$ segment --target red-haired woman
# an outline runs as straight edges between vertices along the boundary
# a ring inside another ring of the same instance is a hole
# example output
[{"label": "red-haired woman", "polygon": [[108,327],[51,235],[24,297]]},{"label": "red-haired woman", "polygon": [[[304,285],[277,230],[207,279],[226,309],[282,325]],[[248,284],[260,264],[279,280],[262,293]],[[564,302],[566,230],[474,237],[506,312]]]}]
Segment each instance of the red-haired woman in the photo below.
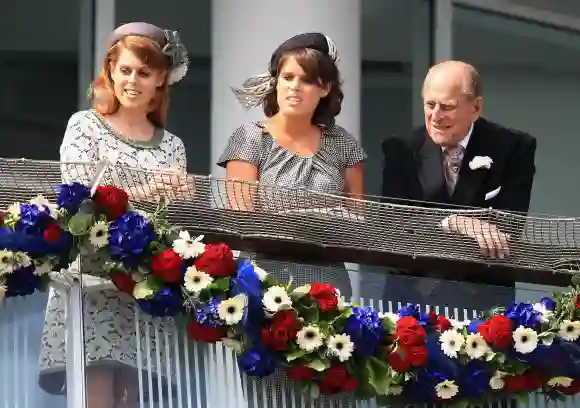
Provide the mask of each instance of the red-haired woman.
[{"label": "red-haired woman", "polygon": [[[178,188],[185,183],[186,155],[184,145],[180,139],[164,129],[168,104],[168,86],[182,79],[187,69],[187,54],[176,32],[165,30],[147,23],[129,23],[118,28],[112,33],[109,49],[104,59],[101,72],[91,87],[92,109],[75,113],[69,120],[60,150],[61,162],[84,162],[92,164],[87,172],[81,172],[74,165],[62,165],[63,181],[78,180],[87,183],[94,175],[96,162],[107,159],[113,164],[153,170],[174,171],[173,180],[164,186],[144,177],[137,180],[126,180],[121,172],[108,172],[102,183],[114,182],[129,189],[133,196],[145,196],[158,190]],[[145,332],[155,327],[172,333],[171,321],[160,320],[153,325],[151,317],[142,313],[138,336],[142,339],[140,351],[137,347],[135,315],[135,302],[128,296],[115,289],[96,288],[84,294],[85,340],[87,371],[87,386],[88,408],[128,408],[136,406],[138,394],[138,352],[142,352],[148,361],[141,361],[144,367],[151,365],[151,375],[165,377],[165,350],[171,348],[173,343],[165,345],[164,334],[145,336]],[[65,393],[65,299],[53,291],[48,305],[40,358],[40,385],[50,393]],[[103,274],[103,260],[96,255],[83,262],[83,273]],[[162,363],[158,368],[156,361],[160,355]],[[96,248],[100,245],[97,239],[92,244]],[[151,344],[146,344],[145,338],[152,338]],[[135,188],[135,182],[143,184]]]}]

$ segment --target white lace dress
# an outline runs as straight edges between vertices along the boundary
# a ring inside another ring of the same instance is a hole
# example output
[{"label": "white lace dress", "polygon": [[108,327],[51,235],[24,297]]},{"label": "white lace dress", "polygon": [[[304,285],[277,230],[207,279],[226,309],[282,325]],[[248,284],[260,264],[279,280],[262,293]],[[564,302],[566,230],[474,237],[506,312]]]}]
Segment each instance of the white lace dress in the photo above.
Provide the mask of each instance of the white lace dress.
[{"label": "white lace dress", "polygon": [[[140,312],[137,329],[135,314],[136,304],[130,297],[119,292],[112,286],[102,286],[103,278],[83,281],[85,289],[83,306],[85,321],[85,353],[88,366],[99,364],[122,368],[131,367],[137,369],[140,365],[146,374],[149,364],[154,377],[166,377],[165,369],[167,357],[166,350],[173,350],[174,323],[172,319],[158,319]],[[106,158],[119,164],[138,168],[157,169],[171,168],[186,170],[186,153],[181,139],[160,128],[151,142],[139,145],[125,142],[93,111],[82,111],[74,114],[69,120],[60,150],[61,162],[96,162]],[[39,383],[44,390],[53,394],[65,392],[65,300],[56,290],[51,290],[46,315],[40,354],[40,372]],[[63,166],[63,181],[67,183],[74,180],[89,183],[90,175],[82,175],[72,166]],[[98,275],[102,272],[102,261],[98,259],[83,260],[82,271]],[[137,330],[140,343],[139,359],[137,347]],[[105,178],[100,184],[106,184],[112,180]],[[158,368],[157,361],[162,362]]]}]

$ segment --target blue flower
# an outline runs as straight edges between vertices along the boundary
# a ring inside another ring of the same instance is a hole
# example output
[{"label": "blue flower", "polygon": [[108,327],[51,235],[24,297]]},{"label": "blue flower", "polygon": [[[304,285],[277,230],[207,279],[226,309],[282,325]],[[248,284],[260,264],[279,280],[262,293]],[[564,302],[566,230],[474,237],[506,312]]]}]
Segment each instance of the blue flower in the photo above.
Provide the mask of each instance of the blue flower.
[{"label": "blue flower", "polygon": [[109,249],[113,257],[118,260],[122,261],[125,266],[129,268],[135,268],[138,264],[141,256],[145,251],[151,241],[155,240],[156,236],[151,223],[143,216],[133,211],[129,211],[109,225]]},{"label": "blue flower", "polygon": [[421,326],[425,326],[429,323],[429,318],[427,314],[422,313],[419,305],[416,305],[409,303],[405,306],[401,307],[397,313],[399,317],[403,317],[408,316],[415,318]]},{"label": "blue flower", "polygon": [[44,206],[40,207],[34,204],[26,203],[22,203],[20,206],[20,218],[15,227],[15,231],[20,231],[31,234],[37,234],[43,232],[48,222],[52,220],[49,209]]},{"label": "blue flower", "polygon": [[137,301],[142,310],[146,313],[156,317],[176,316],[182,309],[182,299],[177,289],[166,288],[156,293],[153,298],[139,300]]},{"label": "blue flower", "polygon": [[505,310],[504,315],[516,323],[517,326],[522,326],[534,329],[538,327],[541,322],[541,313],[535,310],[531,304],[525,303],[513,303]]},{"label": "blue flower", "polygon": [[484,321],[479,319],[476,319],[471,321],[467,328],[467,332],[470,334],[473,334],[478,333],[478,326],[484,323]]},{"label": "blue flower", "polygon": [[270,375],[275,371],[276,365],[276,361],[273,354],[268,350],[263,347],[254,347],[248,350],[243,354],[238,357],[238,363],[240,368],[249,375],[262,377]]},{"label": "blue flower", "polygon": [[12,231],[7,228],[0,228],[0,248],[12,251],[19,251],[28,253],[30,255],[38,256],[40,257],[49,254],[59,254],[71,248],[72,244],[71,238],[68,233],[61,234],[61,239],[59,242],[52,244],[47,243],[41,234],[28,234],[22,231]]},{"label": "blue flower", "polygon": [[74,182],[69,184],[64,184],[58,187],[57,191],[59,194],[56,202],[58,206],[66,209],[69,214],[73,215],[77,213],[83,201],[84,201],[90,197],[90,189],[86,186],[77,182]]},{"label": "blue flower", "polygon": [[238,262],[238,268],[236,276],[232,279],[231,288],[231,298],[241,293],[247,295],[248,302],[246,310],[241,323],[242,326],[250,338],[255,339],[259,338],[259,334],[263,317],[262,298],[261,282],[257,273],[255,272],[253,264],[249,259]]},{"label": "blue flower", "polygon": [[25,296],[33,294],[37,290],[41,288],[42,284],[42,278],[34,274],[35,268],[34,264],[31,264],[30,266],[18,269],[7,275],[5,283],[7,289],[5,295],[6,297]]},{"label": "blue flower", "polygon": [[194,311],[196,322],[200,324],[212,327],[219,327],[223,326],[223,325],[219,316],[219,306],[221,302],[221,298],[213,298],[209,302],[197,305]]},{"label": "blue flower", "polygon": [[436,399],[437,396],[435,387],[440,383],[451,378],[449,376],[441,372],[425,369],[419,369],[414,372],[414,376],[407,382],[404,388],[404,395],[410,400],[416,402],[430,402]]},{"label": "blue flower", "polygon": [[361,356],[370,356],[375,354],[383,335],[383,327],[382,322],[375,310],[370,307],[362,308],[352,306],[353,315],[349,316],[345,323],[344,333],[350,336],[351,341],[355,344],[354,354]]},{"label": "blue flower", "polygon": [[489,388],[489,381],[491,377],[484,362],[479,360],[470,360],[459,377],[459,385],[460,389],[459,393],[464,396],[471,398],[477,397],[477,396],[486,392]]},{"label": "blue flower", "polygon": [[554,311],[556,308],[556,301],[549,297],[544,297],[540,300],[540,304],[541,304],[549,311]]}]

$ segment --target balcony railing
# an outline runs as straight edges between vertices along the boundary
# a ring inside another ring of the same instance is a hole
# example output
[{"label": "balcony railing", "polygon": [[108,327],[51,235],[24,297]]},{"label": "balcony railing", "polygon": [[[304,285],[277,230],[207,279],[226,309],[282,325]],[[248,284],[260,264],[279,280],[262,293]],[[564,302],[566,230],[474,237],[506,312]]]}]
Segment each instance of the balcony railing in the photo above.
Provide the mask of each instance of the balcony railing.
[{"label": "balcony railing", "polygon": [[[516,281],[564,286],[569,284],[572,272],[580,269],[579,219],[508,213],[489,209],[429,208],[420,203],[412,205],[374,200],[357,200],[296,189],[237,182],[235,187],[225,180],[190,175],[187,180],[187,189],[173,198],[167,208],[168,220],[195,235],[204,235],[206,242],[225,242],[238,251],[272,262],[284,262],[288,276],[307,281],[310,271],[343,263],[361,264],[351,272],[351,281],[365,273],[365,265],[396,267],[415,277],[453,278],[460,281],[509,286]],[[153,318],[135,306],[130,308],[131,315],[118,320],[115,307],[108,303],[112,298],[129,303],[107,279],[81,275],[61,278],[49,295],[37,294],[28,297],[6,299],[0,313],[0,407],[79,407],[96,392],[84,382],[87,371],[97,368],[103,347],[127,340],[119,333],[131,333],[130,340],[125,346],[128,355],[118,357],[134,361],[137,375],[134,382],[120,392],[135,397],[137,407],[303,407],[312,406],[375,407],[375,401],[360,402],[349,398],[311,400],[308,396],[294,391],[297,386],[280,375],[257,380],[240,372],[234,352],[220,342],[211,345],[194,342],[187,338],[184,322],[171,318]],[[0,208],[5,209],[12,203],[28,201],[39,193],[54,203],[64,173],[65,181],[76,180],[89,184],[97,173],[101,184],[116,185],[128,190],[136,209],[155,212],[156,204],[145,198],[156,194],[148,190],[153,173],[144,170],[111,166],[0,159]],[[509,258],[495,260],[486,259],[471,239],[442,231],[441,220],[453,214],[489,221],[513,236]],[[422,309],[462,320],[473,319],[482,311],[465,309],[451,301],[449,305],[423,305]],[[402,305],[378,299],[363,299],[353,290],[353,300],[362,305],[370,305],[382,312],[396,312]],[[580,401],[570,398],[564,403],[545,402],[539,394],[527,407],[574,407]],[[86,314],[97,309],[102,319],[96,324],[86,325]],[[99,304],[91,294],[108,290],[111,297]],[[121,320],[131,323],[131,327],[116,327]],[[232,203],[245,203],[243,209],[232,209]],[[118,367],[108,367],[110,372],[122,373]],[[166,173],[163,177],[167,183],[172,176]]]}]

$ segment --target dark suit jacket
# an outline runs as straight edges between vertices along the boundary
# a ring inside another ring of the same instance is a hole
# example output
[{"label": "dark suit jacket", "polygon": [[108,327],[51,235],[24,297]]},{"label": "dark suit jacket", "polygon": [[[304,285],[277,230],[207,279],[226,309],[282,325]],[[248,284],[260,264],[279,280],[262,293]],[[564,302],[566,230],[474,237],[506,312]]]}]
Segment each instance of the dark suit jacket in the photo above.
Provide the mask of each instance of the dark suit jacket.
[{"label": "dark suit jacket", "polygon": [[[410,138],[393,137],[384,141],[382,146],[384,161],[382,195],[397,199],[427,201],[437,203],[444,207],[449,204],[463,206],[489,208],[522,212],[528,211],[535,170],[536,139],[527,133],[509,129],[481,118],[476,121],[467,146],[454,193],[449,195],[446,188],[441,148],[433,143],[427,132],[425,127],[415,129]],[[490,169],[471,170],[468,163],[476,156],[488,156],[494,161]],[[486,194],[497,189],[501,187],[499,193],[493,198],[485,200]]]}]

